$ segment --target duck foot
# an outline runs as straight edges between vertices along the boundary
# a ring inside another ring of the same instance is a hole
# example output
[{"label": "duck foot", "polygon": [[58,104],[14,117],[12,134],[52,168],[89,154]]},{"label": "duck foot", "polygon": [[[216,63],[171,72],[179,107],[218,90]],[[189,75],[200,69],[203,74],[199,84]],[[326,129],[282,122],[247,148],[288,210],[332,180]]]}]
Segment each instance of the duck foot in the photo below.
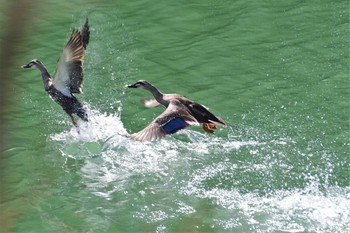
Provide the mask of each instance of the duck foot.
[{"label": "duck foot", "polygon": [[72,123],[77,130],[77,132],[80,136],[80,132],[79,128],[72,115],[69,115],[70,118]]},{"label": "duck foot", "polygon": [[211,134],[214,133],[215,128],[216,130],[216,125],[213,123],[203,123],[202,127],[204,130],[206,132]]}]

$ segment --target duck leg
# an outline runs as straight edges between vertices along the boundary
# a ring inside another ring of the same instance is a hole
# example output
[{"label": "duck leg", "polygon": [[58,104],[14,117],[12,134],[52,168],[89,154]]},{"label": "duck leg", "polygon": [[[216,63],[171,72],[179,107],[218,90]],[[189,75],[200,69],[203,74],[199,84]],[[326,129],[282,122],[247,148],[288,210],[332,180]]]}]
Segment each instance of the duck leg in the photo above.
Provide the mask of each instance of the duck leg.
[{"label": "duck leg", "polygon": [[79,128],[72,115],[69,115],[70,118],[72,123],[77,130],[78,134],[80,134],[80,132]]},{"label": "duck leg", "polygon": [[216,125],[213,123],[203,123],[202,128],[203,128],[205,132],[210,133],[214,133],[215,128],[216,130]]}]

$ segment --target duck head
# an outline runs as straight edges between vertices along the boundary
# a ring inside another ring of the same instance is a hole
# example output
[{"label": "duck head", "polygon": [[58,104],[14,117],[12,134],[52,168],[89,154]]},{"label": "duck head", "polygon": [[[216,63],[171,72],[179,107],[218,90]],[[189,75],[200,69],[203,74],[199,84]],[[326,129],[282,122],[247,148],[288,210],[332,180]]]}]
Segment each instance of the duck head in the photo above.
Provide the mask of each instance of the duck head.
[{"label": "duck head", "polygon": [[146,88],[151,86],[151,85],[148,81],[144,80],[140,80],[135,83],[130,85],[127,85],[128,88],[139,88],[148,89]]},{"label": "duck head", "polygon": [[27,64],[20,67],[23,68],[38,68],[41,67],[39,66],[44,67],[44,64],[40,61],[38,59],[34,59],[32,60]]}]

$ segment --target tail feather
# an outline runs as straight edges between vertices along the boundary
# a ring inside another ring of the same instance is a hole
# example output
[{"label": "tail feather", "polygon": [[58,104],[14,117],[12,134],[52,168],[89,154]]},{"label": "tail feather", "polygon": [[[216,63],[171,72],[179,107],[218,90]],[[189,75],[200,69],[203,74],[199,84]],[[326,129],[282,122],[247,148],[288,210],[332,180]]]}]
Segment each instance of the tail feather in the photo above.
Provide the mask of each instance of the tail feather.
[{"label": "tail feather", "polygon": [[225,125],[225,123],[221,117],[217,116],[214,117],[217,119],[209,119],[210,122],[216,124],[221,125]]},{"label": "tail feather", "polygon": [[78,108],[80,109],[76,109],[75,114],[76,112],[76,115],[84,121],[88,122],[88,115],[84,109],[82,108]]},{"label": "tail feather", "polygon": [[77,114],[83,121],[88,122],[88,116],[86,112],[80,112]]}]

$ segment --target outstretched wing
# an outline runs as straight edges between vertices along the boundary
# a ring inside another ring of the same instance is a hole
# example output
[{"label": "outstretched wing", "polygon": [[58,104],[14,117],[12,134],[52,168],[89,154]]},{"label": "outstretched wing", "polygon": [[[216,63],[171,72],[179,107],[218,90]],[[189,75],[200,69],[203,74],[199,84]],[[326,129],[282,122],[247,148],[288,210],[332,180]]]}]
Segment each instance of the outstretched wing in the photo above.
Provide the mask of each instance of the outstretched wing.
[{"label": "outstretched wing", "polygon": [[131,135],[130,137],[135,140],[143,142],[146,141],[151,141],[159,139],[169,134],[172,134],[180,130],[185,128],[190,125],[200,125],[197,121],[186,109],[181,107],[182,104],[178,101],[174,100],[169,105],[167,109],[147,126],[142,130],[138,132]]},{"label": "outstretched wing", "polygon": [[88,22],[86,19],[86,22],[81,33],[77,30],[73,30],[72,34],[63,51],[58,61],[56,72],[53,83],[56,89],[57,89],[67,96],[71,96],[71,93],[82,93],[83,83],[83,69],[84,55],[85,49],[89,41],[89,29]]}]

